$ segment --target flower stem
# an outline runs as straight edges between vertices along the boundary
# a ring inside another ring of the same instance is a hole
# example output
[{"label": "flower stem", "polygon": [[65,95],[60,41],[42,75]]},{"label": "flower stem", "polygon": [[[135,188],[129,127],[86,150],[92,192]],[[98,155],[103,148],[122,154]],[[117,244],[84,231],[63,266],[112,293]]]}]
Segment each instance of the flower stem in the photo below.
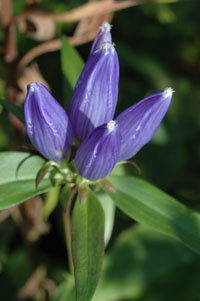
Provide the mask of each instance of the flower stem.
[{"label": "flower stem", "polygon": [[60,192],[60,186],[58,186],[51,188],[47,193],[45,199],[45,203],[42,210],[42,216],[44,221],[47,221],[50,215],[56,207],[57,206]]},{"label": "flower stem", "polygon": [[69,269],[71,274],[74,274],[74,270],[72,254],[71,243],[71,217],[70,212],[71,214],[71,208],[73,200],[74,197],[77,191],[77,185],[73,186],[70,192],[66,208],[66,211],[64,211],[63,216],[63,220],[65,232],[65,237],[67,250],[68,256]]}]

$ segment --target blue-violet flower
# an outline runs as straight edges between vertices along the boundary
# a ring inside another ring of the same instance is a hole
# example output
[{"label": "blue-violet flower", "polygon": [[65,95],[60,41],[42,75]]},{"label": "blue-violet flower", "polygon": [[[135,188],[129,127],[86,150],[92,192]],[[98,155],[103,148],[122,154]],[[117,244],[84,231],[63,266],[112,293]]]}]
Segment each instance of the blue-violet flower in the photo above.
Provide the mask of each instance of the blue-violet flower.
[{"label": "blue-violet flower", "polygon": [[103,22],[99,32],[92,45],[91,49],[90,54],[94,52],[99,48],[106,42],[112,43],[111,29],[111,25],[107,22]]},{"label": "blue-violet flower", "polygon": [[111,172],[118,160],[120,150],[119,146],[121,143],[121,135],[116,121],[110,120],[107,125],[105,124],[98,127],[85,139],[77,150],[74,162],[75,162],[75,166],[80,174],[84,177],[89,179],[96,180],[104,177]]},{"label": "blue-violet flower", "polygon": [[120,114],[113,120],[116,107],[118,92],[119,68],[118,56],[112,42],[112,38],[110,32],[110,25],[104,22],[93,44],[89,57],[81,74],[76,85],[69,109],[69,120],[65,111],[56,101],[42,84],[38,83],[31,83],[28,87],[28,91],[25,103],[25,114],[27,133],[34,146],[40,151],[43,156],[50,160],[58,162],[65,158],[69,152],[72,143],[73,132],[76,139],[81,143],[76,152],[74,159],[74,165],[81,176],[93,181],[103,178],[111,172],[117,162],[129,159],[137,153],[145,144],[149,142],[158,128],[168,109],[171,102],[173,92],[172,88],[168,88],[145,98],[132,106]]},{"label": "blue-violet flower", "polygon": [[25,118],[25,122],[27,133],[32,143],[44,157],[55,162],[59,162],[67,156],[71,147],[72,143],[73,135],[72,127],[66,112],[62,107],[53,97],[49,92],[47,88],[40,83],[34,82],[28,85],[27,91],[27,95],[25,101],[24,108]]},{"label": "blue-violet flower", "polygon": [[[104,31],[100,39],[97,35],[97,37],[94,48],[87,61],[77,82],[72,99],[70,104],[69,113],[70,120],[72,124],[75,136],[78,141],[82,141],[89,136],[90,133],[98,126],[108,122],[113,119],[114,113],[116,108],[118,93],[119,71],[119,66],[118,57],[115,49],[110,40],[106,42],[107,36],[107,32]],[[95,47],[99,46],[99,48]]]}]

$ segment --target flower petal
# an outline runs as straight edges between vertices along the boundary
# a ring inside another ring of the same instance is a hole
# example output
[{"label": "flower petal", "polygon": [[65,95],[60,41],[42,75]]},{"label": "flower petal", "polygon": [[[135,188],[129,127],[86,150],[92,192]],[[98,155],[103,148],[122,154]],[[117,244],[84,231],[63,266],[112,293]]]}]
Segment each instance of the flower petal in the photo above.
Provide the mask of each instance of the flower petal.
[{"label": "flower petal", "polygon": [[112,43],[111,29],[111,25],[107,22],[103,22],[101,28],[100,26],[100,31],[94,41],[91,48],[90,54],[92,54],[94,52],[104,44],[102,43],[108,42]]},{"label": "flower petal", "polygon": [[74,162],[75,162],[75,166],[80,174],[84,177],[90,180],[97,180],[106,176],[114,167],[118,159],[119,152],[120,148],[121,137],[119,127],[116,123],[116,121],[110,121],[107,125],[105,124],[100,126],[93,131],[85,141],[83,141],[77,151]]},{"label": "flower petal", "polygon": [[118,57],[114,46],[107,41],[103,46],[90,55],[76,85],[69,109],[69,115],[73,128],[75,136],[79,141],[82,141],[98,126],[106,123],[113,118],[116,106],[118,93],[119,67]]},{"label": "flower petal", "polygon": [[147,97],[136,104],[132,106],[120,114],[116,119],[119,126],[122,138],[120,153],[119,157],[119,161],[128,159],[136,154],[144,145],[150,141],[160,124],[166,113],[171,102],[173,92],[174,92],[171,88],[167,88],[162,91]]},{"label": "flower petal", "polygon": [[68,153],[72,143],[73,134],[71,125],[68,117],[66,112],[61,106],[53,97],[49,92],[47,88],[40,83],[34,82],[29,84],[27,89],[28,89],[24,107],[25,119],[27,133],[32,143],[44,157],[55,162],[59,162],[66,157]]}]

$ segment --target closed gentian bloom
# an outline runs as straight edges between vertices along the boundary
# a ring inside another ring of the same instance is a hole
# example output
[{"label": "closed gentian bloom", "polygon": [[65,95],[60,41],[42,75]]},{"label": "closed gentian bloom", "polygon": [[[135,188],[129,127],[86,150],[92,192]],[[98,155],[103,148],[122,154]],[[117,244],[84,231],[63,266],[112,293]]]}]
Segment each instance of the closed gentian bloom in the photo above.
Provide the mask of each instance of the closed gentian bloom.
[{"label": "closed gentian bloom", "polygon": [[167,88],[160,92],[154,94],[145,98],[139,102],[129,108],[120,114],[116,119],[119,126],[122,138],[120,150],[119,161],[128,159],[136,154],[143,146],[149,142],[155,133],[159,126],[168,109],[171,102],[173,92],[174,92],[171,88]]},{"label": "closed gentian bloom", "polygon": [[88,180],[95,181],[105,177],[111,172],[117,162],[127,160],[133,156],[146,144],[150,141],[158,128],[168,109],[171,102],[173,92],[172,88],[168,88],[145,98],[123,112],[113,121],[117,101],[119,73],[119,66],[117,54],[113,45],[110,33],[110,28],[108,23],[103,23],[101,30],[93,44],[90,55],[76,85],[69,109],[69,118],[64,110],[51,95],[47,89],[41,84],[37,83],[31,83],[28,87],[28,91],[25,103],[25,118],[28,135],[33,144],[43,156],[50,160],[58,162],[67,157],[72,144],[73,134],[81,143],[76,152],[74,159],[74,165],[80,175]]},{"label": "closed gentian bloom", "polygon": [[119,127],[115,121],[112,120],[106,124],[100,126],[95,129],[82,143],[78,149],[74,160],[75,166],[80,174],[84,177],[90,180],[96,180],[105,177],[114,167],[118,160],[119,152],[120,151],[121,137]]},{"label": "closed gentian bloom", "polygon": [[72,99],[70,104],[69,113],[70,120],[72,124],[75,136],[77,140],[82,141],[87,138],[92,131],[98,126],[108,122],[113,118],[116,106],[118,94],[119,68],[118,56],[114,47],[110,42],[104,42],[101,47],[94,51],[89,57],[76,85]]},{"label": "closed gentian bloom", "polygon": [[[114,126],[115,131],[111,131],[109,137],[113,139],[110,143],[106,143],[104,140],[105,131],[104,133],[105,125],[101,126],[94,130],[86,140],[80,145],[75,158],[75,165],[79,173],[84,177],[90,180],[97,180],[104,177],[111,172],[115,164],[119,161],[127,160],[136,154],[145,144],[149,142],[155,133],[166,113],[171,102],[173,91],[170,87],[164,90],[147,97],[123,112],[116,118],[116,121],[110,121],[107,126],[109,129],[109,124]],[[115,132],[118,136],[114,137]]]},{"label": "closed gentian bloom", "polygon": [[107,22],[103,22],[101,26],[100,27],[100,31],[94,41],[91,48],[90,54],[94,52],[99,48],[101,47],[103,43],[108,42],[112,43],[111,29],[111,25]]},{"label": "closed gentian bloom", "polygon": [[28,85],[28,89],[24,107],[26,129],[29,137],[32,143],[43,156],[48,159],[57,162],[59,162],[66,157],[69,152],[72,142],[73,137],[73,133],[71,125],[68,117],[66,112],[61,106],[53,97],[49,92],[47,88],[40,83],[34,82]]}]

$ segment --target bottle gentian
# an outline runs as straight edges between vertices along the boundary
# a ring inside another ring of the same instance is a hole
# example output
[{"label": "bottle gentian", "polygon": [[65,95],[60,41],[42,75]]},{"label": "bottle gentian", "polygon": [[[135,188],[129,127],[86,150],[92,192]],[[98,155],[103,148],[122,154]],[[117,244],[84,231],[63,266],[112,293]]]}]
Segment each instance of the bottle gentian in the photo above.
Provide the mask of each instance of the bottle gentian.
[{"label": "bottle gentian", "polygon": [[92,45],[91,49],[90,54],[94,52],[103,45],[103,43],[107,42],[112,43],[111,29],[111,25],[107,22],[103,22],[101,27],[100,25],[100,30],[97,36]]},{"label": "bottle gentian", "polygon": [[[133,156],[146,144],[150,141],[160,124],[171,102],[173,91],[170,87],[166,89],[147,97],[123,112],[117,117],[115,121],[111,121],[106,125],[101,126],[94,130],[91,134],[80,146],[75,157],[75,165],[80,174],[90,180],[94,180],[105,177],[112,169],[117,162],[129,159]],[[102,136],[95,135],[95,131],[98,129],[107,127],[109,134],[110,144],[101,142]],[[117,130],[113,131],[109,131],[109,124],[112,123]],[[120,138],[114,140],[114,135],[116,135],[116,131],[120,131]],[[112,165],[110,161],[112,156]],[[92,143],[90,142],[92,137]],[[109,152],[110,158],[108,155]]]},{"label": "bottle gentian", "polygon": [[110,26],[106,25],[109,23],[103,23],[99,34],[93,44],[91,53],[76,84],[73,96],[70,104],[69,113],[70,120],[72,124],[75,136],[78,141],[82,141],[89,136],[90,133],[98,126],[108,122],[113,118],[116,107],[118,94],[119,70],[119,64],[118,57],[110,35]]},{"label": "bottle gentian", "polygon": [[62,159],[66,158],[70,150],[72,144],[73,134],[72,127],[66,112],[58,102],[54,98],[50,93],[47,88],[40,83],[35,82],[28,84],[27,91],[27,95],[25,101],[24,108],[25,118],[25,122],[27,133],[32,143],[45,158],[59,163]]},{"label": "bottle gentian", "polygon": [[80,143],[74,158],[74,165],[80,175],[85,178],[91,181],[95,181],[105,177],[111,172],[117,162],[129,159],[137,153],[145,144],[149,142],[158,128],[168,109],[171,102],[173,92],[173,88],[168,88],[145,98],[124,111],[113,121],[117,100],[118,92],[119,66],[117,54],[112,42],[112,38],[110,32],[110,25],[104,22],[94,42],[88,59],[76,85],[69,109],[69,120],[66,113],[50,94],[46,88],[38,83],[33,83],[29,86],[25,104],[25,115],[27,131],[30,139],[37,149],[48,159],[58,162],[67,156],[72,143],[73,132],[75,137]]},{"label": "bottle gentian", "polygon": [[75,166],[79,172],[82,176],[88,179],[95,180],[105,177],[114,167],[118,159],[119,155],[120,148],[118,147],[121,143],[121,136],[119,128],[115,121],[111,120],[106,124],[100,126],[95,129],[82,143],[78,149],[76,153],[75,160]]}]

